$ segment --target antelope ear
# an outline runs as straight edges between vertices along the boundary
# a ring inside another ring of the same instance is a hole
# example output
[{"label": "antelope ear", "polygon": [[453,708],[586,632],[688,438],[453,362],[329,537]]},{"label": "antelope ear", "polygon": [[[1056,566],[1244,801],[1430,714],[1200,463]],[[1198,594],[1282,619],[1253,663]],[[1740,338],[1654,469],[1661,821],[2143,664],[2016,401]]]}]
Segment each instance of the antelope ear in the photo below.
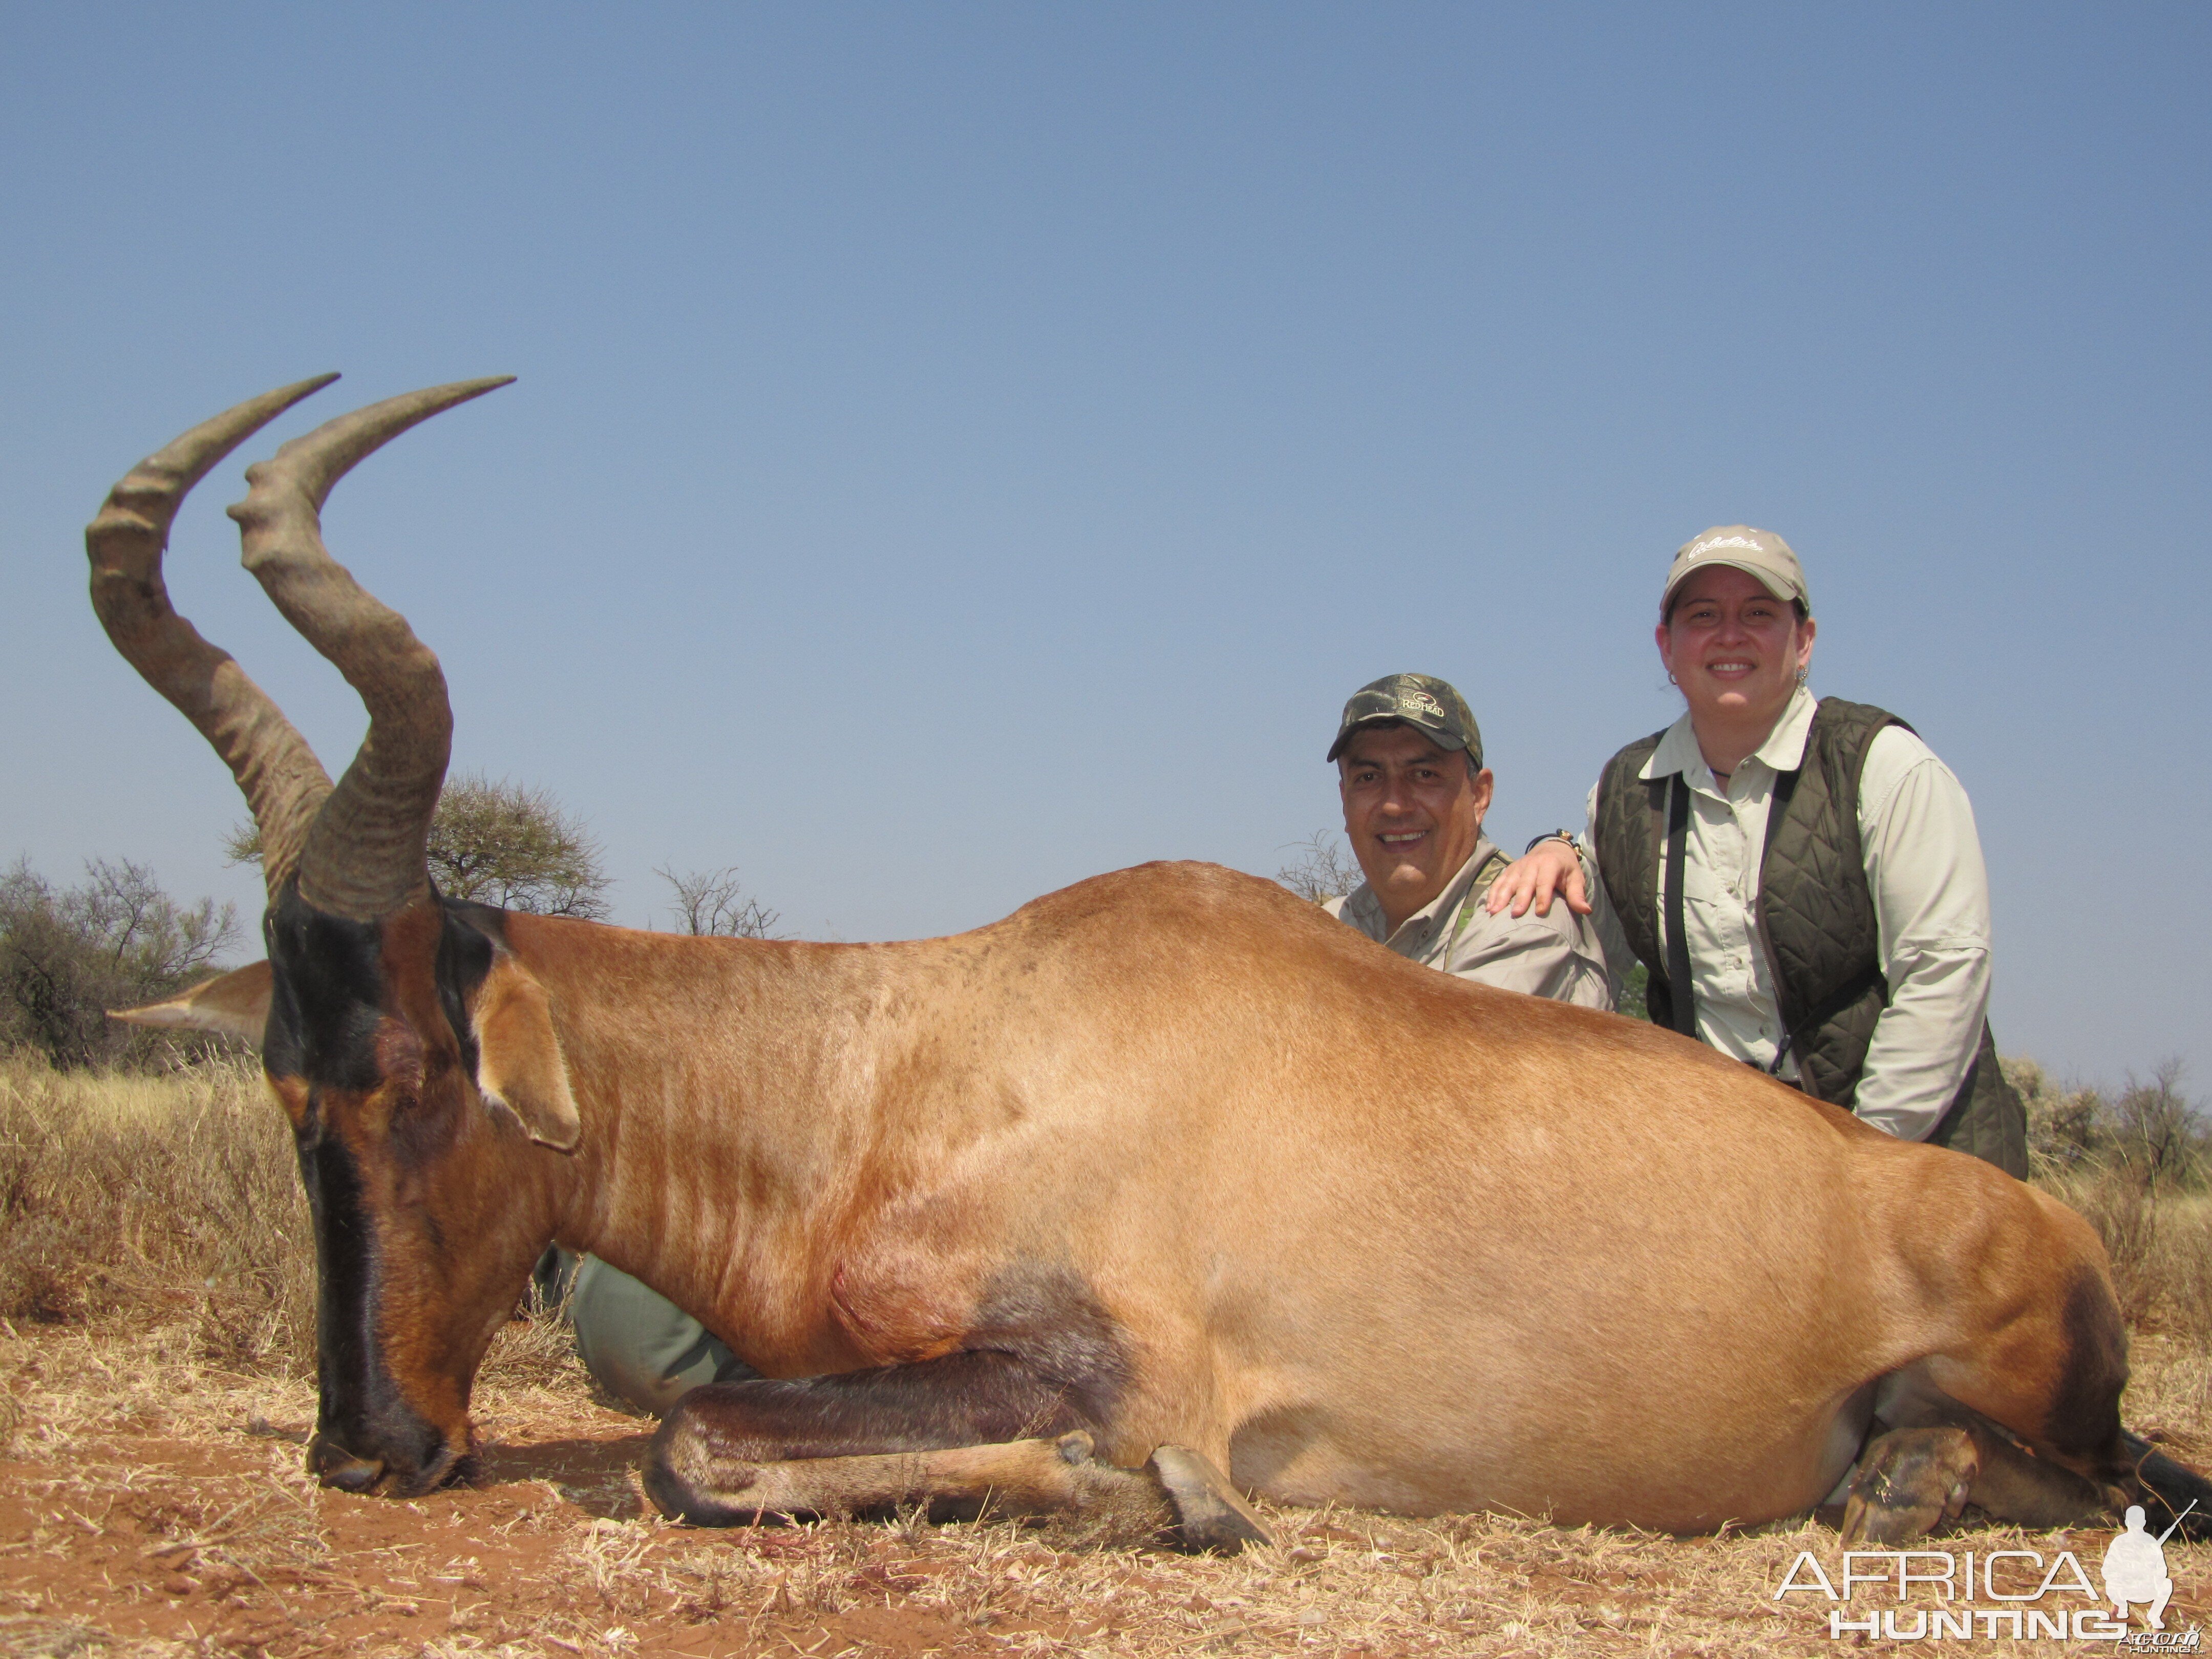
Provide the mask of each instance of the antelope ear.
[{"label": "antelope ear", "polygon": [[544,988],[515,958],[501,951],[483,981],[471,1013],[478,1053],[477,1085],[486,1100],[513,1113],[535,1142],[563,1152],[573,1152],[580,1137],[580,1122]]},{"label": "antelope ear", "polygon": [[203,1031],[240,1038],[258,1047],[263,1042],[271,996],[271,969],[264,959],[204,982],[170,1000],[129,1009],[109,1011],[109,1018],[150,1027]]}]

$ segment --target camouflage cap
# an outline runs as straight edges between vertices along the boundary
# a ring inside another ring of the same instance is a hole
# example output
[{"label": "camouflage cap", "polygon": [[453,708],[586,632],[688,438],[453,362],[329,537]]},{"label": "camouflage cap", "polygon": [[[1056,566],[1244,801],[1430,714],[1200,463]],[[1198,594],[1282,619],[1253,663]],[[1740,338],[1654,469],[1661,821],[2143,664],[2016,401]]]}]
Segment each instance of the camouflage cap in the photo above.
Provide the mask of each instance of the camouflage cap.
[{"label": "camouflage cap", "polygon": [[1780,536],[1741,524],[1711,527],[1678,549],[1662,592],[1661,612],[1663,620],[1675,590],[1696,571],[1716,564],[1737,568],[1753,576],[1776,599],[1797,602],[1810,614],[1809,597],[1802,565],[1791,547]]},{"label": "camouflage cap", "polygon": [[1416,672],[1388,675],[1362,688],[1345,704],[1337,736],[1325,759],[1334,762],[1358,728],[1387,723],[1402,723],[1418,730],[1443,749],[1467,750],[1476,770],[1481,769],[1483,749],[1479,728],[1465,701],[1446,680]]}]

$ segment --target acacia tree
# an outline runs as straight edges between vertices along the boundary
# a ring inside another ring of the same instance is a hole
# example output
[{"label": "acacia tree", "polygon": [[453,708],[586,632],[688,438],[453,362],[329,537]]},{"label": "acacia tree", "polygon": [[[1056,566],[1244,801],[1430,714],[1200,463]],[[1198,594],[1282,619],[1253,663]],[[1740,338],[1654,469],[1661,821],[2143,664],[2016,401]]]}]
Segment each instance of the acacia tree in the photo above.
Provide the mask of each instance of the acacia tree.
[{"label": "acacia tree", "polygon": [[449,896],[538,914],[602,920],[610,911],[604,892],[611,884],[600,864],[600,849],[580,820],[564,811],[548,791],[470,773],[447,781],[431,824],[428,851],[430,870],[440,888]]},{"label": "acacia tree", "polygon": [[1297,855],[1276,872],[1275,879],[1300,897],[1316,904],[1352,893],[1365,879],[1352,853],[1331,831],[1321,828],[1302,842],[1290,844]]},{"label": "acacia tree", "polygon": [[[443,895],[526,912],[600,921],[610,913],[605,892],[611,884],[600,862],[600,848],[582,821],[564,811],[549,791],[471,771],[447,779],[431,824],[427,849],[430,873]],[[261,853],[258,827],[242,823],[228,836],[225,849],[233,862],[257,862]]]},{"label": "acacia tree", "polygon": [[777,937],[773,932],[781,914],[766,907],[758,898],[744,896],[734,866],[709,871],[679,872],[664,865],[654,872],[669,884],[676,895],[672,908],[685,932],[693,935],[767,939]]},{"label": "acacia tree", "polygon": [[150,1039],[107,1022],[106,1010],[159,1000],[182,989],[236,943],[235,907],[204,898],[191,907],[172,901],[149,869],[129,860],[90,860],[81,885],[59,890],[21,860],[0,877],[0,1046],[18,1042],[38,1048],[58,1068],[124,1059]]}]

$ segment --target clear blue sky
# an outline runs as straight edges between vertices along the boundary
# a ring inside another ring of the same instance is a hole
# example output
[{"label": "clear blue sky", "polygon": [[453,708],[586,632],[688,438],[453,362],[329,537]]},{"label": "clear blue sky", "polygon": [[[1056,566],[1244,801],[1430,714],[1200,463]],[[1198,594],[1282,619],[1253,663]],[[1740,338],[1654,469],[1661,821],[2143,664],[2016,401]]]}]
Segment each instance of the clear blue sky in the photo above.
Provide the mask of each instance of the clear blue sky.
[{"label": "clear blue sky", "polygon": [[[1709,523],[1747,520],[1789,536],[1806,559],[1821,629],[1814,688],[1897,709],[1951,763],[1975,800],[1996,890],[1999,1042],[2091,1079],[2183,1054],[2212,1090],[2206,987],[2208,403],[2212,403],[2212,12],[2200,5],[2043,7],[111,6],[9,7],[0,55],[0,851],[66,878],[92,854],[149,860],[175,891],[259,899],[217,847],[241,808],[221,764],[108,647],[86,603],[81,532],[110,482],[185,426],[254,391],[331,368],[348,377],[256,445],[410,386],[502,371],[520,384],[410,434],[341,484],[326,519],[332,549],[442,653],[455,694],[458,763],[552,788],[605,842],[620,921],[667,925],[653,866],[730,864],[801,933],[860,939],[964,929],[1085,874],[1154,857],[1200,857],[1267,874],[1336,808],[1324,750],[1348,691],[1398,668],[1443,673],[1467,693],[1489,737],[1503,843],[1574,817],[1603,757],[1676,712],[1649,641],[1657,585],[1674,546]],[[179,606],[273,690],[336,771],[358,740],[359,708],[236,567],[240,456],[193,497],[169,560]]]}]

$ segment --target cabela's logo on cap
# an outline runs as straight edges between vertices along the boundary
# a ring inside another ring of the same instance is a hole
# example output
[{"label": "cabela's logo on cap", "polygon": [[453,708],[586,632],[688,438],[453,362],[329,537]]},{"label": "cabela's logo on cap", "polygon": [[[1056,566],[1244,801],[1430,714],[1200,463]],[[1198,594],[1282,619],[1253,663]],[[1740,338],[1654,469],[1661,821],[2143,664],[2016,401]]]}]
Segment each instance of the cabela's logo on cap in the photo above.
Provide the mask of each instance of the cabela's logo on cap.
[{"label": "cabela's logo on cap", "polygon": [[1699,541],[1688,549],[1687,558],[1697,558],[1715,549],[1735,547],[1760,550],[1759,544],[1752,538],[1739,534]]}]

